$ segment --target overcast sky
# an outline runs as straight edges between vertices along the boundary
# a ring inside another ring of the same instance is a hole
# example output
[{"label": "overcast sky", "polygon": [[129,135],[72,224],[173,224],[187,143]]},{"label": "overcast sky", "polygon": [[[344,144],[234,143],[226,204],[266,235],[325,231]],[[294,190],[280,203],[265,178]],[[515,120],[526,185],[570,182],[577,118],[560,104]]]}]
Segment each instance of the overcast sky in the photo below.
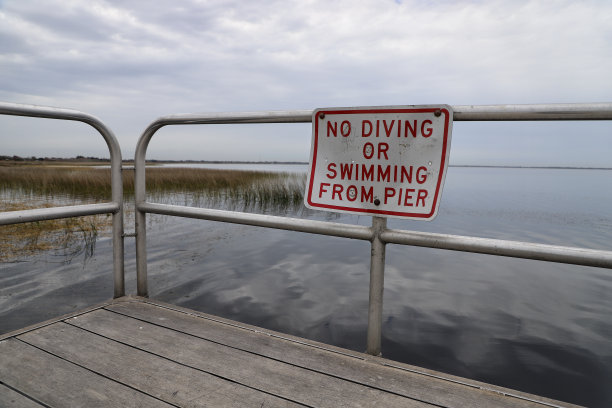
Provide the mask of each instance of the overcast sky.
[{"label": "overcast sky", "polygon": [[[151,1],[57,0],[0,0],[0,101],[78,109],[97,116],[114,131],[121,144],[124,158],[132,158],[136,140],[147,125],[159,116],[171,113],[311,109],[322,107],[448,103],[452,105],[594,102],[612,102],[612,1],[565,1],[321,0],[303,1],[161,0]],[[498,164],[612,166],[612,123],[454,123],[451,164]],[[247,160],[308,160],[311,135],[310,124],[292,125],[189,126],[164,128],[151,142],[148,158],[164,159]],[[102,139],[82,124],[1,116],[0,120],[1,154],[49,156],[108,155]]]}]

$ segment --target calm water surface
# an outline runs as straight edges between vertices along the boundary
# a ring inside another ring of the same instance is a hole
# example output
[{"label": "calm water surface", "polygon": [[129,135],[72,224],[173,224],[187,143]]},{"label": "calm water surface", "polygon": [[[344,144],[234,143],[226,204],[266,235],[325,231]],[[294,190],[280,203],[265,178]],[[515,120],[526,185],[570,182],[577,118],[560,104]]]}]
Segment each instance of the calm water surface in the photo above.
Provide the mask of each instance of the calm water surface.
[{"label": "calm water surface", "polygon": [[[388,358],[586,406],[607,407],[612,405],[612,270],[401,246],[388,245],[385,275],[383,355]],[[369,271],[369,243],[365,242],[220,223],[156,216],[148,218],[149,286],[153,298],[256,325],[361,351],[365,350]],[[449,168],[438,218],[431,222],[390,219],[388,227],[526,241],[609,250],[612,239],[612,171],[478,168]],[[111,297],[110,240],[99,239],[94,258],[67,260],[51,251],[20,262],[0,265],[0,333]],[[288,211],[293,216],[369,225],[372,218],[300,210]],[[135,292],[134,241],[126,240],[127,291]]]}]

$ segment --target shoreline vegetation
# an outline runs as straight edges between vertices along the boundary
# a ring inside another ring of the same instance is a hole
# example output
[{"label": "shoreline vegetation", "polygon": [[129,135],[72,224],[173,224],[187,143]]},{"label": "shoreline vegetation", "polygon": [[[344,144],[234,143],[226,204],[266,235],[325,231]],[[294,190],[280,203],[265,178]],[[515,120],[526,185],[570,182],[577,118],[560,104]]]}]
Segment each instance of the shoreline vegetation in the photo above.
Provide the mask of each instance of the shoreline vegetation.
[{"label": "shoreline vegetation", "polygon": [[[197,168],[153,168],[147,168],[146,177],[147,194],[183,193],[202,194],[217,198],[241,199],[248,202],[257,201],[264,203],[277,203],[302,201],[305,178],[299,174],[238,170],[228,170]],[[109,168],[95,168],[84,166],[24,166],[0,167],[0,189],[5,194],[12,192],[16,195],[35,195],[47,197],[61,197],[94,201],[110,200],[111,194],[111,176]],[[134,171],[124,170],[122,174],[123,180],[124,195],[128,198],[134,195]]]},{"label": "shoreline vegetation", "polygon": [[[280,212],[299,210],[302,205],[305,186],[305,176],[300,174],[236,170],[225,170],[198,168],[165,168],[149,167],[147,171],[147,195],[157,201],[177,200],[183,205],[199,206],[203,205],[247,211]],[[37,208],[107,201],[111,199],[110,168],[77,164],[73,161],[51,161],[43,160],[29,165],[26,161],[11,165],[0,165],[0,211],[16,211]],[[41,251],[56,248],[68,261],[81,254],[87,258],[92,255],[97,237],[109,234],[112,217],[105,215],[93,216],[0,226],[0,234],[3,238],[0,247],[0,262],[13,262]],[[122,172],[124,193],[127,203],[124,216],[128,218],[133,216],[133,207],[128,204],[134,193],[134,172],[126,169]]]}]

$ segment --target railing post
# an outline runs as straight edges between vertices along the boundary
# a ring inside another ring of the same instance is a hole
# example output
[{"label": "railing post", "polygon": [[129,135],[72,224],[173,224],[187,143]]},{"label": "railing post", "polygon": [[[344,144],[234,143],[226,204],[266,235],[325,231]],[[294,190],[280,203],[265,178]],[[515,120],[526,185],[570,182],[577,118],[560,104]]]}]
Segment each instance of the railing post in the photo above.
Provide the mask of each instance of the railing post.
[{"label": "railing post", "polygon": [[145,148],[141,149],[141,155],[137,147],[137,153],[135,157],[135,173],[134,177],[135,181],[135,222],[136,244],[137,289],[137,296],[148,297],[147,268],[146,233],[146,213],[140,209],[140,205],[145,202],[146,196],[146,184],[144,151],[149,140],[145,140]]},{"label": "railing post", "polygon": [[387,222],[386,218],[374,216],[372,220],[372,227],[373,233],[371,245],[371,256],[370,279],[368,319],[367,344],[366,353],[377,356],[381,355],[382,320],[383,298],[384,278],[385,256],[385,242],[381,240],[380,235],[386,228]]}]

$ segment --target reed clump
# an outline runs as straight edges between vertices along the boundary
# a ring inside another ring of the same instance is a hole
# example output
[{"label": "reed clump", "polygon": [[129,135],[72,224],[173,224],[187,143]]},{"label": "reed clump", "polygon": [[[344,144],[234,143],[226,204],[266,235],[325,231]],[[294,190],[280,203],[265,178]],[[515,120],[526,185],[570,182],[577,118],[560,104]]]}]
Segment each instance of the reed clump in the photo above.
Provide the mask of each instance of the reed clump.
[{"label": "reed clump", "polygon": [[294,210],[301,206],[303,201],[303,193],[305,186],[305,177],[297,175],[285,175],[284,179],[266,180],[260,180],[256,181],[247,188],[232,190],[229,191],[231,202],[238,203],[242,203],[244,212],[255,208],[260,208],[267,211],[278,212],[284,212],[288,210]]},{"label": "reed clump", "polygon": [[[256,183],[263,183],[284,178],[285,176],[279,173],[235,170],[202,169],[181,168],[150,168],[146,170],[146,185],[147,191],[152,193],[163,192],[195,192],[199,191],[210,192],[218,192],[224,190],[234,190],[249,189]],[[133,191],[133,185],[127,184],[124,178],[124,185],[127,191]]]}]

